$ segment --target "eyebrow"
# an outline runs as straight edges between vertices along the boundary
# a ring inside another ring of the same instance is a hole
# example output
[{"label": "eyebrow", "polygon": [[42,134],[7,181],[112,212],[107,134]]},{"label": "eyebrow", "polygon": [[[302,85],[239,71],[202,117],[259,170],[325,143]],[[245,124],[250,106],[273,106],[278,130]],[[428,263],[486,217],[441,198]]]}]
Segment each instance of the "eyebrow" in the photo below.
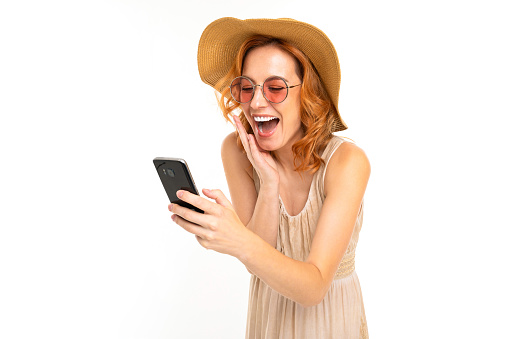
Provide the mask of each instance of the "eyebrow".
[{"label": "eyebrow", "polygon": [[[268,79],[272,77],[277,77],[281,78],[287,82],[288,84],[289,82],[289,80],[282,76],[278,75],[272,75],[268,76],[268,77],[264,79],[264,82],[267,78]],[[255,83],[254,79],[251,78],[251,77],[244,75],[241,76],[248,78],[249,79]]]}]

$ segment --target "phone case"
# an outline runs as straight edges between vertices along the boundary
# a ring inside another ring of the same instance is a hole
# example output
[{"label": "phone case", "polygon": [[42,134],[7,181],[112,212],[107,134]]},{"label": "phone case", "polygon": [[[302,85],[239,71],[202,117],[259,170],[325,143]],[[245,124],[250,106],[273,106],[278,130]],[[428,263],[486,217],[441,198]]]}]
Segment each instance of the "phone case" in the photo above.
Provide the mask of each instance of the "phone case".
[{"label": "phone case", "polygon": [[197,195],[199,195],[198,190],[195,184],[186,161],[180,158],[174,158],[159,157],[152,159],[160,179],[168,197],[171,203],[179,204],[179,205],[196,211],[201,213],[205,213],[202,210],[179,199],[176,195],[177,190],[185,190]]}]

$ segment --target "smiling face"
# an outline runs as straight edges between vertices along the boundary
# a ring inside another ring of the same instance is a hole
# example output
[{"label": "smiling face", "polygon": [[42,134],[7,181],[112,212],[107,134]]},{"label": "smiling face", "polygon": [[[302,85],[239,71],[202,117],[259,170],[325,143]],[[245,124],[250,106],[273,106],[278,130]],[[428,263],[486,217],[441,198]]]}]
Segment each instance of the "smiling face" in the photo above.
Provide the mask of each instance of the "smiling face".
[{"label": "smiling face", "polygon": [[[276,104],[270,102],[264,97],[260,86],[255,86],[255,92],[251,101],[240,105],[253,130],[257,141],[261,148],[268,151],[274,151],[287,146],[291,147],[294,143],[303,137],[300,115],[300,86],[288,89],[288,95],[284,101]],[[298,85],[302,82],[297,73],[297,63],[291,55],[275,46],[272,45],[254,48],[245,57],[242,75],[249,78],[256,85],[261,85],[268,78],[272,76],[278,76],[284,79],[289,86]],[[261,122],[272,118],[276,118],[269,122]]]}]

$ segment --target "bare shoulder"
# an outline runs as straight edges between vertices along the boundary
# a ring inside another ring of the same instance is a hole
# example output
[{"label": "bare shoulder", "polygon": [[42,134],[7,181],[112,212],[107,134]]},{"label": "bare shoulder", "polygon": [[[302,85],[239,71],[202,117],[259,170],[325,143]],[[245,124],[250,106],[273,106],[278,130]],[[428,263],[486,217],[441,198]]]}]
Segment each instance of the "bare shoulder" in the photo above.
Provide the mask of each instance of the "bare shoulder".
[{"label": "bare shoulder", "polygon": [[239,148],[236,145],[236,134],[235,132],[231,132],[231,133],[227,135],[223,141],[222,146],[222,151],[225,150],[229,150],[235,146],[235,148]]},{"label": "bare shoulder", "polygon": [[237,169],[242,169],[246,171],[251,178],[252,176],[252,166],[249,160],[244,152],[238,147],[237,142],[237,136],[236,132],[231,132],[233,133],[228,134],[223,141],[221,148],[221,153],[223,164],[224,166],[233,167]]},{"label": "bare shoulder", "polygon": [[355,144],[344,140],[331,157],[329,161],[325,175],[324,184],[324,192],[326,196],[331,187],[338,187],[338,183],[343,183],[347,180],[361,186],[366,186],[371,172],[371,168],[369,160],[364,150]]}]

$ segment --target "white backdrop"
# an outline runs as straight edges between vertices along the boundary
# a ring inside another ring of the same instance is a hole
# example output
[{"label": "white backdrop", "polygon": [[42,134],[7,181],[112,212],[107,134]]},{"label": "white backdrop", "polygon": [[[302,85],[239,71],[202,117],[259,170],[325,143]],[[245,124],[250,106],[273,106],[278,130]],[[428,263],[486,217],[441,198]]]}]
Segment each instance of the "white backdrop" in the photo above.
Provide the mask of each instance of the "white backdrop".
[{"label": "white backdrop", "polygon": [[196,63],[197,44],[205,25],[220,17],[288,17],[312,23],[328,34],[338,50],[342,71],[339,109],[350,129],[336,134],[352,138],[367,153],[373,169],[365,199],[365,219],[357,251],[356,265],[363,293],[371,338],[478,338],[507,336],[508,301],[506,265],[509,219],[504,209],[508,204],[508,143],[505,137],[509,112],[508,22],[501,1],[355,1],[333,3],[326,1],[192,1],[120,0],[50,1],[4,1],[0,6],[0,203],[0,320],[0,338],[243,338],[246,323],[249,274],[235,258],[202,249],[193,237],[171,222],[167,198],[151,161],[156,156],[185,157],[199,188],[220,188],[229,196],[220,158],[220,146],[225,135],[235,129],[221,118],[212,89],[200,81]]}]

